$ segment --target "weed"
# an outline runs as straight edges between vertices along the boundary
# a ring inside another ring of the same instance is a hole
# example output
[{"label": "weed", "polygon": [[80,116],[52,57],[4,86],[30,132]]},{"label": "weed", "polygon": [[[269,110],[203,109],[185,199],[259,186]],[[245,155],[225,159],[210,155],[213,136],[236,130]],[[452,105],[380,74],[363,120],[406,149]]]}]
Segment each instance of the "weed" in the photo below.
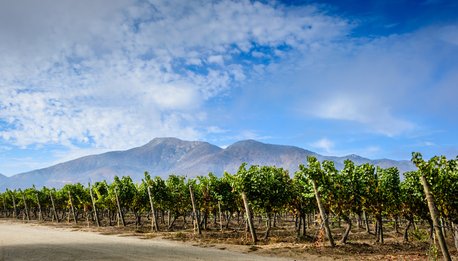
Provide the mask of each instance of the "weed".
[{"label": "weed", "polygon": [[433,261],[439,260],[439,256],[438,249],[436,245],[437,244],[432,243],[430,246],[429,250],[427,252],[428,260],[435,260]]},{"label": "weed", "polygon": [[430,237],[428,232],[424,230],[419,229],[417,228],[411,232],[411,235],[417,240],[422,242],[426,242],[430,240]]}]

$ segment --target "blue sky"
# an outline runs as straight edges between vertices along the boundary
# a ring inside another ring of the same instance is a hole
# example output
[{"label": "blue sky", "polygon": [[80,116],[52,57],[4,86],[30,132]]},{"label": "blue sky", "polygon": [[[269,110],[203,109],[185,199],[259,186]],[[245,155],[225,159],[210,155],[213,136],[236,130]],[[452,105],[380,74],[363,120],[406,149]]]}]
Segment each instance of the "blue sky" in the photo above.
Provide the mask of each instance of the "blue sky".
[{"label": "blue sky", "polygon": [[223,147],[241,139],[254,139],[268,143],[294,145],[327,155],[357,154],[371,158],[410,159],[411,151],[420,151],[427,157],[439,154],[454,158],[458,153],[458,116],[458,3],[454,1],[428,0],[422,1],[228,1],[158,1],[117,0],[105,1],[9,0],[0,2],[0,173],[11,175],[91,154],[143,145],[155,137],[172,136],[188,140],[203,140]]}]

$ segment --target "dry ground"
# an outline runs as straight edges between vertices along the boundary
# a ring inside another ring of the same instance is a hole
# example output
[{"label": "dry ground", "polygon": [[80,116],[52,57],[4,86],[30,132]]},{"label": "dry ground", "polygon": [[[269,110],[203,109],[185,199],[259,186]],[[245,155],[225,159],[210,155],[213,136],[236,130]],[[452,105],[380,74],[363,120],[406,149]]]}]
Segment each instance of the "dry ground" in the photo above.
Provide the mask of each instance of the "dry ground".
[{"label": "dry ground", "polygon": [[[149,227],[138,228],[130,227],[125,228],[113,226],[97,228],[92,226],[88,228],[85,224],[51,223],[40,223],[33,221],[26,223],[16,220],[0,220],[0,261],[7,260],[183,260],[324,260],[427,260],[435,257],[431,253],[426,231],[411,236],[413,242],[409,243],[402,242],[402,236],[387,230],[385,245],[374,244],[373,235],[368,235],[363,229],[353,229],[348,244],[330,248],[324,242],[310,238],[299,240],[289,229],[279,228],[273,229],[271,238],[267,241],[262,241],[256,246],[251,245],[249,234],[241,230],[228,230],[223,233],[215,229],[208,231],[204,231],[202,236],[197,236],[191,229],[168,232],[151,233]],[[458,260],[456,250],[449,244],[454,260]],[[337,237],[344,228],[334,228],[334,233]],[[309,235],[317,236],[317,230],[308,230]]]},{"label": "dry ground", "polygon": [[189,244],[157,238],[146,240],[137,237],[125,236],[127,234],[107,235],[82,231],[78,228],[68,228],[45,226],[34,224],[23,224],[18,222],[0,221],[0,260],[80,260],[218,260],[222,261],[229,260],[292,260],[277,257],[273,258],[255,255],[251,253],[244,253],[243,248],[238,251],[231,251],[222,249],[197,247]]}]

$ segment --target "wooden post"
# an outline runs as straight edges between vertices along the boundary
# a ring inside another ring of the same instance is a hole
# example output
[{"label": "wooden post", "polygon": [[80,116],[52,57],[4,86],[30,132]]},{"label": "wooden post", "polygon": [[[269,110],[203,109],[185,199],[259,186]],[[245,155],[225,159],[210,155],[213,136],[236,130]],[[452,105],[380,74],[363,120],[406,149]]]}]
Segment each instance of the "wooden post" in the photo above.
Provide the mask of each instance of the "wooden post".
[{"label": "wooden post", "polygon": [[218,201],[219,216],[220,224],[220,229],[222,233],[223,231],[223,222],[221,208],[221,203],[222,202]]},{"label": "wooden post", "polygon": [[201,235],[201,230],[199,216],[198,217],[196,208],[195,204],[194,195],[191,184],[189,187],[189,188],[191,199],[193,210],[194,215],[194,219],[197,225],[198,234]]},{"label": "wooden post", "polygon": [[17,218],[17,211],[15,199],[13,191],[12,193],[13,207],[14,212],[13,213],[13,218]]},{"label": "wooden post", "polygon": [[25,195],[23,191],[21,191],[23,200],[24,202],[24,207],[25,215],[28,221],[30,221],[30,219],[28,211],[27,203],[25,197]]},{"label": "wooden post", "polygon": [[71,209],[75,225],[76,223],[77,225],[77,219],[75,213],[75,211],[72,200],[71,193],[69,190],[68,193],[70,204]]},{"label": "wooden post", "polygon": [[443,217],[441,218],[440,219],[440,223],[443,235],[444,235],[444,238],[448,237],[447,236],[446,227],[446,223]]},{"label": "wooden post", "polygon": [[171,217],[170,210],[168,210],[167,213],[167,226],[170,230],[171,222]]},{"label": "wooden post", "polygon": [[302,236],[305,238],[306,237],[307,223],[306,221],[307,217],[306,213],[303,213],[301,214],[302,216],[303,225],[302,230]]},{"label": "wooden post", "polygon": [[42,221],[43,219],[42,213],[41,206],[38,195],[38,193],[35,193],[36,197],[39,210],[39,221]]},{"label": "wooden post", "polygon": [[324,223],[325,231],[330,243],[331,247],[334,247],[335,245],[332,235],[329,225],[328,217],[327,216],[323,205],[322,204],[321,199],[315,180],[312,179],[312,182],[316,198],[318,207],[319,209],[321,218]]},{"label": "wooden post", "polygon": [[420,179],[424,189],[428,205],[429,210],[433,224],[434,228],[435,234],[439,242],[439,244],[443,256],[445,261],[451,261],[451,257],[446,244],[445,238],[442,232],[440,225],[438,212],[435,204],[433,195],[430,189],[430,186],[425,177],[424,173],[421,173]]},{"label": "wooden post", "polygon": [[376,225],[377,223],[376,229],[377,233],[376,234],[376,242],[384,243],[383,226],[383,221],[382,214],[380,213],[378,214],[376,214],[376,221],[377,219]]},{"label": "wooden post", "polygon": [[253,223],[251,215],[251,213],[248,202],[245,192],[242,192],[242,197],[244,204],[246,214],[247,222],[249,227],[253,242],[253,244],[256,244],[257,242],[257,238],[255,229]]},{"label": "wooden post", "polygon": [[365,227],[367,233],[369,234],[371,233],[370,230],[369,222],[366,211],[363,211],[363,215]]},{"label": "wooden post", "polygon": [[451,222],[452,230],[452,232],[454,236],[454,241],[455,247],[458,251],[458,224],[457,224],[453,222]]},{"label": "wooden post", "polygon": [[6,204],[5,197],[4,193],[2,197],[3,201],[3,205],[4,213],[4,217],[6,217],[7,213]]},{"label": "wooden post", "polygon": [[89,184],[90,195],[93,207],[94,215],[97,226],[98,227],[100,227],[100,222],[98,216],[96,205],[93,195],[91,184],[89,181],[88,186]]},{"label": "wooden post", "polygon": [[118,195],[117,188],[115,188],[115,194],[117,203],[118,211],[118,224],[119,222],[119,218],[121,221],[123,226],[125,227],[125,222],[123,214],[121,208],[119,199]]},{"label": "wooden post", "polygon": [[158,224],[156,216],[153,202],[151,194],[150,186],[147,183],[147,190],[149,198],[151,208],[152,216],[152,223],[151,225],[153,230],[153,227],[156,232],[158,232],[159,231]]},{"label": "wooden post", "polygon": [[87,210],[87,206],[85,206],[84,209],[85,215],[86,217],[87,227],[90,227],[89,218],[89,211]]},{"label": "wooden post", "polygon": [[49,192],[52,205],[53,211],[54,216],[56,220],[56,223],[59,223],[59,220],[56,210],[54,201],[51,190],[50,192]]}]

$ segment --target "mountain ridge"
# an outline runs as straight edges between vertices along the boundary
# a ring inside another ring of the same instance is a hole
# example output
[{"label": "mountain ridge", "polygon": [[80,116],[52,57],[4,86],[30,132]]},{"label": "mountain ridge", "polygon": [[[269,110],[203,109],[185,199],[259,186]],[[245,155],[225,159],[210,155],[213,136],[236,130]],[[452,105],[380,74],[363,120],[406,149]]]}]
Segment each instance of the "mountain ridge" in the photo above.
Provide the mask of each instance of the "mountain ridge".
[{"label": "mountain ridge", "polygon": [[333,160],[339,169],[343,167],[343,162],[347,159],[352,159],[357,165],[368,162],[383,167],[395,166],[402,172],[415,169],[410,161],[399,161],[387,159],[380,159],[372,160],[353,154],[341,157],[331,156],[326,156],[301,148],[294,146],[263,143],[255,140],[247,140],[237,141],[224,149],[204,141],[187,141],[171,137],[156,138],[142,146],[120,151],[113,151],[82,157],[48,167],[18,174],[8,177],[0,177],[0,190],[29,187],[33,185],[39,187],[46,186],[58,188],[68,183],[80,182],[84,184],[105,179],[110,181],[116,175],[120,176],[129,175],[136,181],[140,181],[143,176],[144,171],[148,171],[154,176],[166,177],[171,174],[186,175],[190,177],[207,174],[211,172],[221,176],[224,171],[231,173],[236,172],[241,163],[246,162],[250,165],[273,165],[287,169],[292,175],[298,168],[299,164],[305,164],[306,156],[315,156],[320,160]]}]

